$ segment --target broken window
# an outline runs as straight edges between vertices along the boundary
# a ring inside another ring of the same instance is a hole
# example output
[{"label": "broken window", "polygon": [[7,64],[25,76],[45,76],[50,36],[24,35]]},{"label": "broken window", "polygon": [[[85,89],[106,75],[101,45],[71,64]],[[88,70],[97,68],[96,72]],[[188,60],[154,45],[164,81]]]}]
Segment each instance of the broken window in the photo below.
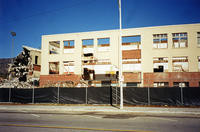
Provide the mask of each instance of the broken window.
[{"label": "broken window", "polygon": [[92,39],[84,39],[86,40],[82,40],[83,53],[85,54],[86,53],[94,53],[94,40]]},{"label": "broken window", "polygon": [[124,59],[122,60],[123,66],[123,72],[141,72],[142,71],[141,64],[141,59]]},{"label": "broken window", "polygon": [[49,74],[59,74],[59,62],[49,62]]},{"label": "broken window", "polygon": [[95,69],[95,74],[116,74],[116,72],[118,69],[113,65],[111,65],[111,63],[110,59],[101,59],[103,60],[99,59],[101,60],[97,60],[96,65],[93,65],[94,71]]},{"label": "broken window", "polygon": [[94,60],[94,57],[93,53],[85,53],[81,56],[83,56],[82,59],[84,61],[90,61]]},{"label": "broken window", "polygon": [[60,41],[50,41],[49,44],[49,54],[59,54],[60,48]]},{"label": "broken window", "polygon": [[122,50],[136,50],[141,49],[141,36],[139,35],[137,36],[123,36],[122,39]]},{"label": "broken window", "polygon": [[169,82],[154,82],[154,87],[169,87]]},{"label": "broken window", "polygon": [[95,79],[94,76],[95,78],[94,73],[94,68],[88,65],[85,65],[83,69],[83,79],[86,80],[94,80]]},{"label": "broken window", "polygon": [[110,49],[110,38],[101,38],[97,39],[98,41],[98,51],[109,51]]},{"label": "broken window", "polygon": [[38,56],[35,56],[35,64],[38,65]]},{"label": "broken window", "polygon": [[199,48],[200,46],[200,32],[197,32],[197,42]]},{"label": "broken window", "polygon": [[173,47],[176,48],[181,48],[188,47],[187,40],[188,40],[187,35],[187,33],[172,33],[172,35],[173,39],[172,37],[173,43]]},{"label": "broken window", "polygon": [[73,74],[74,72],[74,61],[65,61],[63,62],[64,66],[64,73],[67,74]]},{"label": "broken window", "polygon": [[189,87],[189,82],[173,82],[173,86],[176,87]]},{"label": "broken window", "polygon": [[64,45],[64,53],[74,53],[74,40],[66,40],[68,41],[63,41]]},{"label": "broken window", "polygon": [[185,72],[189,70],[188,65],[188,57],[173,57],[172,60],[173,71],[176,72]]},{"label": "broken window", "polygon": [[167,48],[168,46],[168,41],[167,34],[154,34],[153,37],[153,48],[159,49],[162,48]]},{"label": "broken window", "polygon": [[154,72],[168,72],[168,58],[166,57],[154,57],[153,60],[154,68]]}]

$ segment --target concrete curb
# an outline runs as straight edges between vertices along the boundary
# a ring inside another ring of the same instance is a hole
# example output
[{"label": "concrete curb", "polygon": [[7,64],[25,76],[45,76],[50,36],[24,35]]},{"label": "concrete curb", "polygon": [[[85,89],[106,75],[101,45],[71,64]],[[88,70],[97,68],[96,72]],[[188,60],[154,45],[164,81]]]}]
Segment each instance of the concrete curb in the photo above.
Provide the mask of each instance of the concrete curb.
[{"label": "concrete curb", "polygon": [[124,107],[124,109],[119,109],[115,107],[109,106],[51,106],[33,105],[0,105],[0,112],[20,112],[24,113],[27,112],[41,112],[48,113],[46,112],[55,113],[76,112],[98,112],[115,113],[119,113],[124,114],[128,113],[143,114],[165,114],[184,115],[191,115],[200,116],[200,108],[169,108],[151,107]]}]

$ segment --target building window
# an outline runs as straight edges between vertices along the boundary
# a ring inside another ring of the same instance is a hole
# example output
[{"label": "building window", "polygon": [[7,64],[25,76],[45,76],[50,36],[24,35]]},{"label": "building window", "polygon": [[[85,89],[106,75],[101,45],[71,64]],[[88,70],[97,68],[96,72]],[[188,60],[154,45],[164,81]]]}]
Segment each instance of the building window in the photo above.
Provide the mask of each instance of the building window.
[{"label": "building window", "polygon": [[49,74],[59,74],[59,62],[49,62]]},{"label": "building window", "polygon": [[123,68],[123,72],[141,72],[142,70],[141,63],[141,59],[124,59],[122,60],[123,66],[122,70]]},{"label": "building window", "polygon": [[136,50],[141,49],[141,36],[139,35],[137,36],[123,36],[122,39],[122,50]]},{"label": "building window", "polygon": [[126,85],[126,87],[138,87],[139,83],[137,82],[127,82]]},{"label": "building window", "polygon": [[168,72],[168,58],[166,57],[154,57],[153,60],[154,68],[154,72]]},{"label": "building window", "polygon": [[74,40],[66,40],[68,41],[63,41],[64,45],[64,53],[74,53]]},{"label": "building window", "polygon": [[197,32],[197,42],[199,48],[200,46],[200,32]]},{"label": "building window", "polygon": [[82,40],[83,53],[86,54],[90,53],[94,53],[94,40],[92,39],[84,39],[86,40]]},{"label": "building window", "polygon": [[172,35],[173,39],[172,37],[173,43],[173,48],[183,48],[188,47],[188,43],[187,42],[188,40],[187,33],[172,33]]},{"label": "building window", "polygon": [[92,39],[86,39],[82,40],[82,45],[83,47],[87,47],[88,46],[89,47],[94,45],[94,40]]},{"label": "building window", "polygon": [[168,41],[167,34],[154,34],[153,37],[153,48],[158,49],[167,48],[168,46]]},{"label": "building window", "polygon": [[173,86],[176,87],[189,87],[189,82],[173,82]]},{"label": "building window", "polygon": [[97,39],[98,41],[98,51],[109,51],[110,49],[110,38],[101,38]]},{"label": "building window", "polygon": [[200,56],[198,56],[198,71],[200,71]]},{"label": "building window", "polygon": [[35,56],[35,64],[38,65],[38,56]]},{"label": "building window", "polygon": [[172,60],[173,71],[176,72],[185,72],[189,71],[188,62],[188,57],[173,57]]},{"label": "building window", "polygon": [[49,44],[49,54],[59,54],[60,50],[60,41],[50,41]]},{"label": "building window", "polygon": [[101,81],[101,86],[111,86],[111,81],[109,80],[110,81],[105,80],[107,81]]},{"label": "building window", "polygon": [[154,87],[169,87],[169,83],[167,82],[154,82]]},{"label": "building window", "polygon": [[74,61],[65,61],[63,62],[64,68],[64,73],[67,74],[73,74],[74,72]]}]

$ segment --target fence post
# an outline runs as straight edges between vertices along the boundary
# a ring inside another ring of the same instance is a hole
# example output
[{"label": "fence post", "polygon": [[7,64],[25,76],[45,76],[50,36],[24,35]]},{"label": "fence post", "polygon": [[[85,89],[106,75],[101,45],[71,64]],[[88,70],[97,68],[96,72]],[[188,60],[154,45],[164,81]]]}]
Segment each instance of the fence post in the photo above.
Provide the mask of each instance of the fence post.
[{"label": "fence post", "polygon": [[33,86],[32,97],[32,104],[34,104],[34,88]]},{"label": "fence post", "polygon": [[86,88],[86,99],[85,97],[86,101],[85,99],[86,104],[88,104],[88,98],[87,100],[88,96],[87,86]]},{"label": "fence post", "polygon": [[150,105],[150,90],[148,86],[148,105]]},{"label": "fence post", "polygon": [[9,102],[11,102],[11,88],[9,88]]},{"label": "fence post", "polygon": [[151,102],[150,101],[150,95],[149,82],[149,77],[148,79],[148,104],[149,106]]},{"label": "fence post", "polygon": [[116,89],[116,106],[117,104],[118,96],[117,98],[118,94],[117,96],[118,88],[117,86]]},{"label": "fence post", "polygon": [[57,101],[58,105],[59,103],[60,99],[59,101],[60,93],[59,95],[60,91],[60,83],[58,84],[57,95]]},{"label": "fence post", "polygon": [[183,89],[181,85],[181,104],[184,105],[183,100]]}]

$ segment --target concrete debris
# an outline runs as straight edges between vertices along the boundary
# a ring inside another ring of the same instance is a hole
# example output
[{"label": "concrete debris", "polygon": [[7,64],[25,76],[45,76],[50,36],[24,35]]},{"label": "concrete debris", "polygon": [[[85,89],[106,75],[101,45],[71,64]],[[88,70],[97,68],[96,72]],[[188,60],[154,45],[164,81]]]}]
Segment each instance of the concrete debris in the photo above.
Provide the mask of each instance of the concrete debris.
[{"label": "concrete debris", "polygon": [[33,88],[35,87],[28,82],[22,82],[24,81],[20,82],[19,82],[17,78],[16,78],[12,80],[6,80],[6,79],[1,83],[0,84],[0,88]]},{"label": "concrete debris", "polygon": [[9,65],[8,72],[9,76],[9,80],[3,80],[0,84],[0,88],[31,88],[35,86],[31,85],[34,83],[32,81],[29,77],[28,79],[28,74],[32,72],[33,71],[33,67],[31,63],[30,51],[28,49],[24,48],[23,49],[23,50],[18,56],[14,58],[13,62],[10,64]]},{"label": "concrete debris", "polygon": [[88,87],[88,81],[83,80],[79,80],[81,81],[75,86],[78,87]]},{"label": "concrete debris", "polygon": [[31,67],[31,64],[30,51],[28,51],[28,50],[24,48],[24,50],[15,58],[13,63],[12,64],[11,63],[8,71],[9,73],[9,80],[12,80],[14,78],[18,78],[19,81],[23,81],[26,82],[27,80],[27,76],[29,71]]}]

